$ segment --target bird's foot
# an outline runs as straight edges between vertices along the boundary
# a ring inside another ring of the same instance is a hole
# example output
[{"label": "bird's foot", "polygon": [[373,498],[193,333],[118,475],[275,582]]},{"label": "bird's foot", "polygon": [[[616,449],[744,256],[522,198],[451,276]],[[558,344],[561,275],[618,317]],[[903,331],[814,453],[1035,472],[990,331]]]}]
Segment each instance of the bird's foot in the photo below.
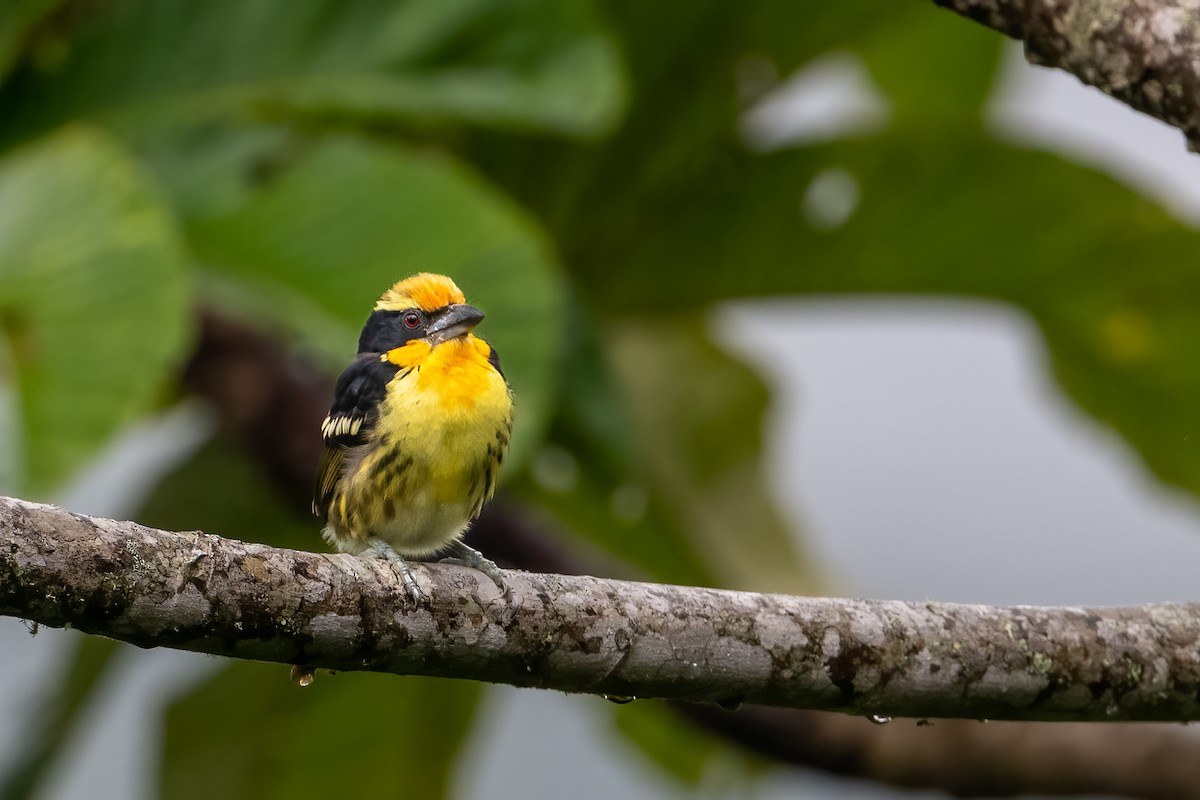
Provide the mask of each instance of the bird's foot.
[{"label": "bird's foot", "polygon": [[505,600],[511,599],[511,589],[503,576],[503,571],[492,561],[484,556],[480,552],[460,541],[454,541],[450,547],[453,554],[440,559],[440,563],[454,564],[475,569],[487,576],[499,587]]},{"label": "bird's foot", "polygon": [[390,563],[398,575],[406,593],[416,607],[426,602],[427,597],[417,583],[411,567],[390,545],[378,538],[371,538],[369,542],[368,553]]}]

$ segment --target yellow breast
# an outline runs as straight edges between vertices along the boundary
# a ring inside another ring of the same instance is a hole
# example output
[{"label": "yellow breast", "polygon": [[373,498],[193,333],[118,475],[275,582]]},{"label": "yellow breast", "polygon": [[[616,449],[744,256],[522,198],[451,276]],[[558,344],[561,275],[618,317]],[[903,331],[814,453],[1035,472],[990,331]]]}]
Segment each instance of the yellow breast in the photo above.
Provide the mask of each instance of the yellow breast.
[{"label": "yellow breast", "polygon": [[444,409],[451,412],[476,412],[486,414],[499,411],[511,414],[511,398],[504,380],[488,361],[491,350],[487,343],[471,335],[467,335],[432,348],[425,340],[414,341],[385,353],[382,358],[400,367],[402,371],[412,368],[415,373],[414,390],[439,404]]},{"label": "yellow breast", "polygon": [[513,399],[503,378],[489,363],[490,348],[485,342],[468,335],[431,348],[426,342],[414,342],[388,352],[382,357],[401,368],[389,383],[371,439],[340,484],[326,536],[343,551],[359,552],[371,535],[384,540],[402,555],[421,557],[439,550],[462,533],[494,491],[499,468],[511,432]]},{"label": "yellow breast", "polygon": [[424,341],[415,341],[385,353],[382,357],[401,368],[389,387],[386,404],[401,414],[383,414],[384,420],[413,414],[434,425],[440,421],[453,427],[470,426],[490,420],[510,419],[512,411],[512,398],[505,381],[488,361],[490,347],[483,341],[469,335],[431,347]]}]

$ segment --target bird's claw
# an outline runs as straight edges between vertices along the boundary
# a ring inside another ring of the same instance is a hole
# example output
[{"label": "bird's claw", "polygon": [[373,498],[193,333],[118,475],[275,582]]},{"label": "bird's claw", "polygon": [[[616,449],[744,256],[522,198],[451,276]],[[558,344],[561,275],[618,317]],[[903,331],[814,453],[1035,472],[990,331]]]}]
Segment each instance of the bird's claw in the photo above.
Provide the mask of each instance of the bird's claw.
[{"label": "bird's claw", "polygon": [[399,571],[401,580],[406,593],[416,607],[427,604],[428,598],[427,596],[417,583],[411,569],[405,564],[403,569]]},{"label": "bird's claw", "polygon": [[427,596],[418,584],[411,567],[391,546],[379,539],[372,539],[369,548],[369,552],[376,557],[386,561],[391,565],[399,577],[406,594],[416,607],[426,604],[428,600]]},{"label": "bird's claw", "polygon": [[496,584],[505,600],[511,600],[512,591],[503,575],[503,571],[491,560],[482,555],[479,551],[461,542],[456,542],[451,546],[456,554],[442,558],[439,563],[451,564],[471,568],[481,572]]}]

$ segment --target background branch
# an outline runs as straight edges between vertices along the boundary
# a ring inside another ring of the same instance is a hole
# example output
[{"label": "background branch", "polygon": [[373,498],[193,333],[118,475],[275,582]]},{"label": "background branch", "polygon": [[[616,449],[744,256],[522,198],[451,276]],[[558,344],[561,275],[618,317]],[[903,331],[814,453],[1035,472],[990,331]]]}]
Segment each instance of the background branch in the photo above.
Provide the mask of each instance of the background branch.
[{"label": "background branch", "polygon": [[708,704],[674,704],[684,716],[724,736],[735,739],[778,761],[805,766],[817,765],[828,771],[905,787],[934,787],[958,797],[1081,794],[1165,800],[1195,800],[1200,797],[1200,762],[1195,732],[1177,725],[1064,723],[1050,724],[964,720],[899,720],[880,726],[849,715],[752,706],[732,715]]},{"label": "background branch", "polygon": [[934,0],[935,3],[1024,42],[1026,57],[1033,64],[1058,67],[1136,109],[1171,124],[1185,132],[1190,150],[1200,150],[1200,33],[1195,5],[1181,0],[1126,0],[1122,2],[1082,2],[1078,0]]},{"label": "background branch", "polygon": [[886,715],[1047,720],[1192,720],[1200,717],[1200,607],[1185,604],[1102,610],[1021,607],[1006,609],[962,605],[806,598],[530,573],[510,573],[511,603],[475,571],[438,566],[417,571],[433,603],[416,609],[401,600],[394,575],[383,561],[271,548],[199,533],[179,534],[72,513],[50,506],[3,498],[0,502],[0,613],[54,626],[70,626],[147,647],[163,646],[221,655],[326,668],[454,677],[582,693],[677,699],[737,706],[743,702]]}]

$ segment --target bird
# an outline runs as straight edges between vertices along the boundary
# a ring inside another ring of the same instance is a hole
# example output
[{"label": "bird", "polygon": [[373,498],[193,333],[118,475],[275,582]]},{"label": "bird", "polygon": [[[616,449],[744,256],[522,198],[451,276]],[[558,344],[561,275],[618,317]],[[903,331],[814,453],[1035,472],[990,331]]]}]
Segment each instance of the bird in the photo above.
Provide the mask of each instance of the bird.
[{"label": "bird", "polygon": [[494,493],[498,474],[512,434],[513,398],[495,349],[472,332],[486,315],[469,304],[451,277],[423,272],[398,281],[379,298],[362,329],[355,358],[337,380],[331,407],[320,428],[325,447],[314,492],[313,511],[324,520],[323,537],[339,552],[384,559],[392,564],[409,598],[416,606],[427,600],[408,562],[446,553],[441,560],[481,570],[508,597],[509,589],[497,565],[460,539]]}]

